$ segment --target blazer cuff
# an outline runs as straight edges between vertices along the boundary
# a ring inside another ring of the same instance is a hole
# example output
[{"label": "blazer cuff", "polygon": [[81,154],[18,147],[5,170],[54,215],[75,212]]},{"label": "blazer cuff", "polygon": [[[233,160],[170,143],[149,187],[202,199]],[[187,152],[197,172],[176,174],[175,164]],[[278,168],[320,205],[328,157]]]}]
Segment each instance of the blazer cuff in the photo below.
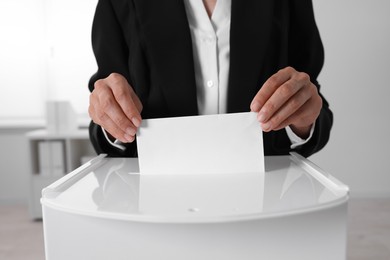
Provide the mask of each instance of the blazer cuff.
[{"label": "blazer cuff", "polygon": [[102,126],[101,128],[103,133],[108,143],[113,146],[123,151],[127,150],[126,149],[126,148],[122,142],[116,138],[114,142],[110,139],[106,131]]}]

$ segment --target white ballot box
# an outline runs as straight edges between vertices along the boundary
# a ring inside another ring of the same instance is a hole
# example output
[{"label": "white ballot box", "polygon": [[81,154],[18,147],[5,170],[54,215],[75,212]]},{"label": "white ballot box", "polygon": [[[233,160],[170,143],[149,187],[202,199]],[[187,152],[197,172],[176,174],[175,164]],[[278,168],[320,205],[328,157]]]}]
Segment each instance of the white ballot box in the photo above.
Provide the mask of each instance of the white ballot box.
[{"label": "white ballot box", "polygon": [[155,259],[184,260],[239,260],[265,259],[280,260],[294,259],[307,260],[346,260],[346,248],[348,187],[306,159],[294,153],[288,156],[265,157],[265,173],[194,174],[140,174],[137,158],[107,158],[102,154],[49,186],[42,191],[42,202],[46,260],[92,260],[123,259],[150,260]]}]

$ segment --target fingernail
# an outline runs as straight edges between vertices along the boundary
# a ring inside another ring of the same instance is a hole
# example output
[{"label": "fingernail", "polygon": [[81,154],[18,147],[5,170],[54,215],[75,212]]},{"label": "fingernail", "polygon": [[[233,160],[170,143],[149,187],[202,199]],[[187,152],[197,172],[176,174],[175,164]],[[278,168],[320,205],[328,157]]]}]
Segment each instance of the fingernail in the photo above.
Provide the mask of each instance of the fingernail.
[{"label": "fingernail", "polygon": [[271,128],[271,124],[272,123],[268,122],[264,124],[261,124],[262,129],[264,130],[262,131],[269,131]]},{"label": "fingernail", "polygon": [[136,134],[136,130],[134,128],[130,127],[129,126],[126,130],[126,132],[128,135],[133,136]]},{"label": "fingernail", "polygon": [[133,142],[134,140],[134,136],[131,136],[127,134],[124,135],[124,136],[127,142]]},{"label": "fingernail", "polygon": [[266,117],[264,112],[259,112],[259,113],[257,117],[258,121],[261,122],[261,123],[265,121]]},{"label": "fingernail", "polygon": [[136,117],[133,117],[132,119],[132,123],[138,128],[141,124],[141,120]]},{"label": "fingernail", "polygon": [[253,101],[250,107],[252,112],[258,112],[260,109],[260,105],[257,101]]}]

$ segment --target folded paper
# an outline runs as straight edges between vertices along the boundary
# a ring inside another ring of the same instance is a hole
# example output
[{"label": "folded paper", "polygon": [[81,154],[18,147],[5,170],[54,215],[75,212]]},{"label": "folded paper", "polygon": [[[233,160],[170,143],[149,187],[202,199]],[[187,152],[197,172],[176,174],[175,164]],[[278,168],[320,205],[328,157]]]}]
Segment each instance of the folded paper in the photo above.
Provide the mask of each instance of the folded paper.
[{"label": "folded paper", "polygon": [[140,174],[194,174],[245,173],[264,172],[264,158],[262,133],[260,125],[256,118],[256,113],[248,112],[240,113],[183,117],[152,119],[143,120],[137,134],[137,144],[140,170]]}]

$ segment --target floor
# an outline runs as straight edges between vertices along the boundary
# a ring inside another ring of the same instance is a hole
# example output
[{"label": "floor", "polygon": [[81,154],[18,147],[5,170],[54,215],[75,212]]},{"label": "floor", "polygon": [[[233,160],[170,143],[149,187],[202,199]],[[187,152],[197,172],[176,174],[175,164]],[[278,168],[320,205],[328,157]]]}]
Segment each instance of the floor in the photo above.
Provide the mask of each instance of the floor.
[{"label": "floor", "polygon": [[[390,198],[387,199],[351,199],[349,205],[348,257],[348,260],[366,260],[370,259],[381,260],[390,260]],[[0,205],[0,260],[44,260],[44,254],[42,222],[38,221],[32,221],[28,219],[27,207],[22,205]]]}]

